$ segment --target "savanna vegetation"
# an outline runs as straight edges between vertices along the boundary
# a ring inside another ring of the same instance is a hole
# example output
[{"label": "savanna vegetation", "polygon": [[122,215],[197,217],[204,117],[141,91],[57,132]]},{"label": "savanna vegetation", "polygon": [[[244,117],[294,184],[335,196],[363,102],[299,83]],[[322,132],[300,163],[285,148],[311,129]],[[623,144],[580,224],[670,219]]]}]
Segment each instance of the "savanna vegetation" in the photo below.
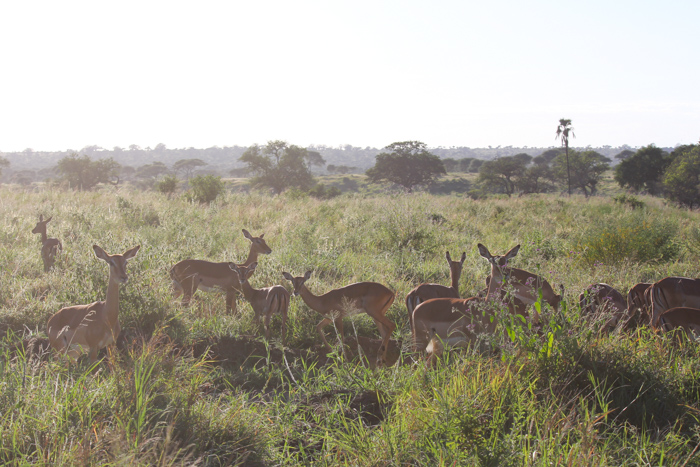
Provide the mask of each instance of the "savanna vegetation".
[{"label": "savanna vegetation", "polygon": [[[700,348],[692,342],[679,343],[646,327],[600,333],[601,322],[582,317],[576,297],[591,282],[606,282],[625,292],[633,284],[673,275],[696,277],[700,258],[700,220],[696,212],[682,210],[651,197],[560,197],[546,194],[480,200],[428,194],[345,194],[325,201],[293,191],[276,196],[226,191],[207,205],[167,190],[146,192],[107,185],[96,191],[0,188],[0,324],[4,336],[0,349],[0,462],[4,464],[91,465],[695,465],[700,464]],[[387,367],[374,368],[379,335],[373,320],[361,315],[345,321],[345,348],[330,327],[325,331],[335,350],[326,353],[315,328],[321,318],[297,297],[290,302],[286,347],[280,341],[281,317],[273,317],[270,342],[265,341],[248,304],[239,297],[238,315],[225,314],[223,294],[199,292],[189,309],[173,299],[168,271],[173,264],[187,258],[242,262],[249,250],[241,229],[264,236],[273,253],[262,256],[250,282],[257,288],[280,283],[290,289],[281,271],[297,276],[311,269],[308,287],[317,294],[358,281],[377,281],[397,292],[387,317],[395,323]],[[467,251],[459,294],[467,298],[483,288],[489,265],[476,253],[479,241],[500,254],[521,243],[514,265],[542,275],[552,284],[565,286],[565,297],[559,313],[543,308],[541,326],[503,319],[496,333],[471,350],[446,352],[434,368],[427,368],[413,351],[403,297],[422,281],[448,284],[445,250],[455,257]],[[141,244],[141,250],[128,266],[130,280],[120,290],[121,335],[114,353],[91,366],[86,358],[73,365],[46,350],[46,321],[61,307],[104,299],[108,269],[93,253],[93,243],[113,254]],[[38,237],[30,232],[40,214],[52,217],[47,234],[60,239],[64,247],[51,271],[44,274]]]}]

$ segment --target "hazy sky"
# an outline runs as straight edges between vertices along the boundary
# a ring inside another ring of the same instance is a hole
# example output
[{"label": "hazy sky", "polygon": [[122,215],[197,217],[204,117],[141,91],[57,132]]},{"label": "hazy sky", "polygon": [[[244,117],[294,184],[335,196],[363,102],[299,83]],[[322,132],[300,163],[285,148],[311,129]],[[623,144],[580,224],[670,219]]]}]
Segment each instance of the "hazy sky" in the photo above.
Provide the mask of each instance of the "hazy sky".
[{"label": "hazy sky", "polygon": [[336,1],[83,1],[0,1],[0,151],[79,149],[92,144],[107,148],[164,144],[169,148],[246,145],[280,139],[302,146],[314,144],[383,147],[395,141],[420,140],[431,146],[554,146],[558,119],[572,118],[577,146],[664,145],[697,143],[700,137],[700,1],[695,0],[481,1]]}]

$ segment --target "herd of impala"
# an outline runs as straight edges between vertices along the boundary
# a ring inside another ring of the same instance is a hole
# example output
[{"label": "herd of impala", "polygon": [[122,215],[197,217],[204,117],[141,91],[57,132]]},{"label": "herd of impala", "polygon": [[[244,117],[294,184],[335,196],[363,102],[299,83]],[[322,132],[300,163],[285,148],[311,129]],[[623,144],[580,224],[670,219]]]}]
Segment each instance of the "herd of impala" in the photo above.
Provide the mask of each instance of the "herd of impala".
[{"label": "herd of impala", "polygon": [[[457,287],[467,253],[462,253],[460,261],[452,261],[448,251],[446,257],[450,270],[451,286],[436,284],[420,284],[406,295],[406,305],[416,351],[428,353],[428,362],[439,354],[445,345],[462,346],[474,342],[479,333],[492,333],[496,330],[498,312],[502,310],[527,318],[529,309],[538,301],[557,311],[563,296],[563,285],[557,295],[549,283],[539,275],[509,266],[508,262],[518,254],[519,244],[503,255],[492,255],[484,245],[478,244],[479,254],[488,261],[491,267],[486,289],[474,297],[460,299]],[[582,314],[607,317],[603,329],[611,329],[619,325],[629,328],[643,323],[667,331],[682,329],[691,339],[700,336],[700,279],[667,277],[655,283],[640,283],[631,288],[626,297],[606,283],[592,284],[579,297]],[[170,270],[175,298],[182,296],[182,304],[188,306],[196,290],[220,290],[226,293],[226,311],[236,312],[236,296],[241,292],[254,310],[256,322],[264,317],[265,338],[270,339],[269,323],[273,313],[282,315],[282,341],[285,342],[290,293],[281,284],[256,290],[248,281],[258,266],[258,255],[272,253],[262,234],[256,238],[243,228],[242,233],[251,243],[247,259],[241,264],[189,259],[178,262]],[[64,307],[48,319],[47,332],[51,347],[75,359],[86,351],[92,363],[96,360],[100,349],[115,344],[121,330],[119,319],[119,285],[127,283],[126,263],[137,255],[140,244],[120,254],[110,255],[97,245],[92,245],[96,256],[109,265],[109,279],[105,300],[87,304]],[[382,337],[377,359],[378,365],[385,364],[388,342],[396,325],[385,316],[396,295],[384,285],[374,282],[358,282],[315,296],[305,284],[312,274],[308,271],[302,276],[295,277],[284,271],[282,276],[293,284],[293,295],[300,295],[305,304],[323,316],[317,328],[325,347],[330,348],[323,329],[334,321],[342,340],[343,333],[342,318],[365,312],[373,319]],[[41,234],[41,254],[45,271],[50,270],[62,248],[60,240],[46,236],[46,225],[52,218],[45,219],[41,215],[32,233]],[[536,310],[532,320],[539,320]]]}]

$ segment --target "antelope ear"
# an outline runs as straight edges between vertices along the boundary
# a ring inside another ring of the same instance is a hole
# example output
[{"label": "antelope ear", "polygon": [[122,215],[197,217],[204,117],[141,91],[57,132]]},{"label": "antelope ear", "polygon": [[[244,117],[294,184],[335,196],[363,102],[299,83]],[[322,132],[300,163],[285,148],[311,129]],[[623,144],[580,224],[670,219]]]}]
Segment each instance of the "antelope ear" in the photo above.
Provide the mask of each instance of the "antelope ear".
[{"label": "antelope ear", "polygon": [[255,271],[258,265],[258,263],[256,262],[254,262],[250,265],[249,265],[248,269],[252,271]]},{"label": "antelope ear", "polygon": [[123,254],[124,258],[128,260],[133,258],[138,252],[141,246],[142,245],[137,245],[137,246],[131,249],[124,252]]},{"label": "antelope ear", "polygon": [[52,220],[52,216],[47,219],[44,221],[47,223]]},{"label": "antelope ear", "polygon": [[461,258],[460,262],[463,263],[466,259],[466,252],[463,252]]},{"label": "antelope ear", "polygon": [[245,229],[242,229],[242,232],[246,238],[252,241],[252,237],[250,233]]},{"label": "antelope ear", "polygon": [[445,255],[446,258],[448,262],[451,262],[451,257],[449,251],[447,251]]},{"label": "antelope ear", "polygon": [[293,281],[294,278],[288,273],[283,271],[282,274],[284,278],[290,281]]},{"label": "antelope ear", "polygon": [[93,248],[93,249],[97,258],[102,259],[106,261],[109,261],[109,257],[105,251],[100,247],[94,243]]},{"label": "antelope ear", "polygon": [[310,270],[306,272],[304,276],[304,279],[307,280],[311,277],[312,271],[311,272]]},{"label": "antelope ear", "polygon": [[43,222],[43,214],[40,214],[39,218],[39,222]]},{"label": "antelope ear", "polygon": [[507,261],[508,260],[514,258],[518,253],[520,246],[520,244],[518,244],[510,250],[504,255]]},{"label": "antelope ear", "polygon": [[476,246],[478,246],[478,249],[481,256],[487,259],[489,259],[493,257],[485,246],[480,243]]},{"label": "antelope ear", "polygon": [[263,232],[260,236],[261,240],[264,236],[264,233]]}]

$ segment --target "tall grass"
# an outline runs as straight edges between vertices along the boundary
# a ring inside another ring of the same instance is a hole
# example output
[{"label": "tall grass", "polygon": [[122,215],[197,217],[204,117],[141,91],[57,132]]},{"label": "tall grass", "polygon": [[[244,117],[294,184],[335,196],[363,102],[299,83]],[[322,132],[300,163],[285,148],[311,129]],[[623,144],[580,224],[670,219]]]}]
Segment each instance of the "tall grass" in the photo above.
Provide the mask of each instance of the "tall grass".
[{"label": "tall grass", "polygon": [[[700,351],[692,342],[680,346],[646,329],[601,335],[599,324],[578,316],[577,294],[592,282],[607,282],[624,292],[635,283],[673,275],[698,276],[700,225],[697,213],[678,210],[646,196],[639,210],[601,198],[538,196],[477,201],[456,197],[427,195],[344,195],[330,200],[253,194],[228,194],[207,206],[152,192],[107,189],[99,192],[25,191],[1,187],[0,194],[0,329],[6,336],[0,345],[0,459],[5,464],[90,465],[684,465],[698,464]],[[254,323],[250,306],[240,299],[238,315],[226,315],[223,294],[198,292],[190,309],[172,299],[168,270],[175,262],[189,257],[217,261],[243,261],[249,248],[241,229],[264,234],[273,254],[261,257],[252,282],[255,287],[285,284],[281,271],[296,275],[313,270],[308,287],[318,294],[356,281],[373,280],[395,289],[397,297],[387,316],[398,325],[391,339],[399,361],[389,368],[373,369],[378,330],[370,318],[358,315],[345,325],[345,349],[330,326],[325,330],[336,349],[327,355],[314,328],[321,318],[297,298],[290,305],[287,347],[279,342],[281,318],[272,319],[272,342],[265,342]],[[465,351],[447,351],[434,368],[426,368],[412,351],[403,298],[419,282],[450,282],[443,252],[467,252],[459,293],[466,298],[483,288],[489,266],[475,251],[478,242],[497,252],[522,244],[515,266],[534,271],[567,289],[561,313],[543,309],[541,327],[503,318],[495,336],[484,336],[482,345]],[[92,367],[83,359],[75,364],[41,353],[47,318],[63,306],[104,299],[109,271],[91,252],[94,243],[115,254],[141,243],[141,252],[129,265],[130,282],[120,288],[120,315],[123,331],[118,350]],[[48,233],[61,239],[65,248],[52,272],[43,274],[38,237],[29,233],[39,215],[54,216]]]}]

